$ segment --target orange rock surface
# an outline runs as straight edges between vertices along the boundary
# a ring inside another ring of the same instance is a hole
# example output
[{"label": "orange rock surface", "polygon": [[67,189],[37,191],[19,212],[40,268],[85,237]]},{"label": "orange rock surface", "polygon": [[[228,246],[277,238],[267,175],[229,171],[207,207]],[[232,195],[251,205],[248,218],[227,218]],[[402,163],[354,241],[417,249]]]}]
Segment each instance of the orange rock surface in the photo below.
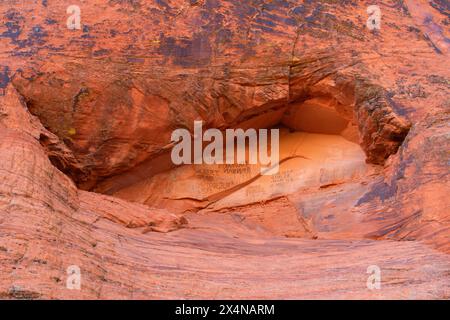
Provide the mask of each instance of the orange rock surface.
[{"label": "orange rock surface", "polygon": [[[382,13],[381,30],[370,31],[366,26],[368,1],[264,1],[100,0],[80,2],[81,29],[67,29],[67,1],[33,1],[9,0],[0,2],[0,222],[0,299],[158,299],[179,298],[206,299],[351,299],[448,299],[450,295],[450,139],[450,29],[450,8],[447,1],[431,0],[385,1],[379,5]],[[203,120],[205,128],[280,128],[280,173],[260,177],[260,165],[172,165],[170,134],[177,128],[193,129],[194,120]],[[66,288],[67,267],[75,265],[81,269],[81,290]],[[375,265],[381,269],[381,289],[369,290],[367,267]]]}]

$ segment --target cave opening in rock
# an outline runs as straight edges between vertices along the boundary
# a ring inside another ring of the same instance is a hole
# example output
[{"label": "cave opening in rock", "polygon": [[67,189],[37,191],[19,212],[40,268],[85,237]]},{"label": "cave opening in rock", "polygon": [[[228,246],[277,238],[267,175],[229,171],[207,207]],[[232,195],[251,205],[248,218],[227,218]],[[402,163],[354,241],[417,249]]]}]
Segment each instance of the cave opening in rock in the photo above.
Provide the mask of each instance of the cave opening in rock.
[{"label": "cave opening in rock", "polygon": [[238,123],[234,128],[249,129],[276,128],[280,129],[279,154],[280,168],[277,174],[266,176],[260,176],[260,164],[194,164],[178,166],[140,179],[131,184],[114,190],[110,194],[124,199],[170,210],[174,212],[183,212],[208,208],[212,210],[241,206],[268,200],[304,189],[314,188],[318,190],[324,187],[358,179],[373,172],[376,166],[366,163],[366,155],[358,143],[359,137],[358,128],[354,121],[352,109],[339,103],[333,97],[324,95],[296,102],[260,113]]}]

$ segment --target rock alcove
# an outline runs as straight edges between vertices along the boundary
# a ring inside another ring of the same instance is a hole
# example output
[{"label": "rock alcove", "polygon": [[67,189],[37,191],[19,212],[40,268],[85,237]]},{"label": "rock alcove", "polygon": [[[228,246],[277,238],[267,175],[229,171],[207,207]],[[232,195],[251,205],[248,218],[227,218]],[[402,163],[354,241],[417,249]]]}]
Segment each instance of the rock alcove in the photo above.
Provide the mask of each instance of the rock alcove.
[{"label": "rock alcove", "polygon": [[[392,153],[396,152],[408,131],[409,127],[390,107],[385,95],[377,87],[366,86],[362,93],[357,91],[355,82],[347,83],[340,88],[325,81],[309,89],[302,97],[288,103],[272,103],[249,114],[244,114],[228,121],[236,123],[231,127],[245,129],[278,128],[280,132],[280,168],[277,174],[266,176],[260,175],[260,164],[193,164],[172,166],[169,151],[131,171],[103,181],[96,187],[96,191],[153,207],[162,208],[181,214],[189,212],[212,212],[260,204],[299,193],[312,194],[320,194],[326,189],[346,183],[364,183],[375,178],[382,167],[380,164]],[[376,118],[368,119],[366,110],[373,106],[380,115]],[[390,127],[384,129],[386,118],[389,118]],[[356,95],[364,95],[365,100]]]}]

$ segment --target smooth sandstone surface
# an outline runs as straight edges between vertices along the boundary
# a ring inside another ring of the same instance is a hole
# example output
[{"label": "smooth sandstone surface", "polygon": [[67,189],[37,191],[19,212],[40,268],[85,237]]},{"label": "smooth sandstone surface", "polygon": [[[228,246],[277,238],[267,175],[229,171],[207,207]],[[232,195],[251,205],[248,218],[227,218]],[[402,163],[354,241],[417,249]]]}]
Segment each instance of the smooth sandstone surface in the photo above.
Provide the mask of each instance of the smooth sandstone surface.
[{"label": "smooth sandstone surface", "polygon": [[[204,207],[218,209],[239,206],[257,202],[266,201],[284,195],[292,193],[302,188],[326,186],[354,179],[367,174],[370,168],[365,161],[365,155],[359,145],[345,140],[342,136],[297,132],[291,133],[281,130],[279,153],[279,159],[280,163],[278,172],[270,175],[261,175],[261,168],[265,168],[260,164],[197,164],[185,165],[143,180],[128,188],[123,189],[114,194],[118,197],[155,206],[159,203],[165,207],[170,206],[169,199],[177,207],[176,200],[186,200],[202,202]],[[225,150],[224,153],[233,152],[234,150]]]},{"label": "smooth sandstone surface", "polygon": [[[106,0],[80,1],[82,30],[67,30],[67,1],[7,0],[0,2],[0,208],[0,299],[154,299],[159,298],[234,299],[326,299],[448,299],[450,290],[450,176],[449,171],[450,9],[446,1],[407,0],[382,3],[382,30],[370,31],[366,26],[368,1],[181,1]],[[282,128],[280,174],[258,178],[259,166],[188,165],[176,167],[170,161],[171,131],[178,128],[193,129],[194,120],[203,120],[206,128]],[[66,288],[67,268],[74,265],[81,267],[81,291]],[[367,268],[373,264],[381,267],[381,290],[367,289]]]}]

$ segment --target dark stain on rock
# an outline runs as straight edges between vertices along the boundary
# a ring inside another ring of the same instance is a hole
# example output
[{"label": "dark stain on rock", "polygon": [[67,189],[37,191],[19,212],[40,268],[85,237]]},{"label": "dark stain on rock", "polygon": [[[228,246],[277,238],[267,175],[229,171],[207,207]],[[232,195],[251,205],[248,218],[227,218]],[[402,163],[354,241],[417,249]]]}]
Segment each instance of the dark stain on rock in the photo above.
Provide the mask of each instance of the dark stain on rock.
[{"label": "dark stain on rock", "polygon": [[19,12],[13,9],[7,12],[4,16],[4,17],[6,21],[4,25],[8,29],[0,35],[0,37],[5,38],[10,38],[13,43],[17,41],[19,37],[22,32],[22,28],[21,26],[24,21],[23,15],[22,17]]},{"label": "dark stain on rock", "polygon": [[93,56],[96,57],[103,56],[111,53],[111,50],[107,49],[100,49],[98,50],[97,50],[93,52]]},{"label": "dark stain on rock", "polygon": [[317,5],[313,10],[311,14],[306,17],[305,20],[308,24],[308,25],[313,26],[319,23],[320,23],[320,16],[322,12],[323,7],[321,5]]},{"label": "dark stain on rock", "polygon": [[260,15],[265,19],[270,20],[281,24],[282,23],[284,22],[285,18],[276,14],[268,12],[269,11],[262,11],[264,12]]},{"label": "dark stain on rock", "polygon": [[243,24],[247,18],[249,18],[253,16],[258,12],[256,8],[251,6],[249,6],[243,3],[240,3],[233,6],[233,15],[239,17],[238,23]]},{"label": "dark stain on rock", "polygon": [[233,34],[231,30],[227,29],[222,29],[220,30],[219,30],[216,36],[216,42],[220,44],[229,43],[231,42],[232,36]]},{"label": "dark stain on rock", "polygon": [[257,18],[255,21],[258,23],[260,23],[270,27],[274,27],[277,25],[272,21],[261,18]]},{"label": "dark stain on rock", "polygon": [[48,18],[45,20],[46,24],[51,25],[53,25],[57,23],[57,21],[53,19],[49,18]]},{"label": "dark stain on rock", "polygon": [[173,58],[174,64],[185,67],[192,66],[204,66],[208,64],[212,53],[212,49],[208,38],[205,34],[195,33],[192,39],[178,39],[171,37],[166,37],[163,35],[160,40],[159,53],[164,56]]},{"label": "dark stain on rock", "polygon": [[144,63],[145,61],[145,59],[143,58],[127,57],[127,62],[132,63]]},{"label": "dark stain on rock", "polygon": [[265,10],[270,10],[268,11],[275,10],[276,10],[280,8],[288,8],[289,6],[289,2],[284,0],[274,0],[267,3],[264,3],[263,8]]},{"label": "dark stain on rock", "polygon": [[95,37],[91,36],[89,32],[90,32],[90,27],[87,25],[83,25],[83,30],[82,28],[83,34],[81,37],[81,38],[86,39],[91,39]]},{"label": "dark stain on rock", "polygon": [[11,81],[10,76],[10,70],[8,66],[0,66],[0,96],[2,96],[5,94],[5,90],[10,81]]},{"label": "dark stain on rock", "polygon": [[364,196],[359,199],[356,205],[357,206],[358,206],[367,202],[370,202],[378,198],[380,200],[383,202],[388,199],[393,197],[396,193],[397,191],[397,187],[396,183],[390,185],[384,182],[378,182],[373,185],[370,191],[365,194]]},{"label": "dark stain on rock", "polygon": [[284,24],[291,26],[295,26],[297,25],[297,21],[293,18],[289,17],[291,18],[285,18],[283,21]]},{"label": "dark stain on rock", "polygon": [[34,51],[38,49],[37,47],[44,45],[46,42],[45,38],[49,35],[45,32],[44,28],[39,25],[33,26],[28,34],[26,39],[19,39],[23,32],[22,26],[25,20],[21,14],[15,10],[9,10],[4,16],[7,21],[5,24],[7,30],[3,32],[0,36],[0,38],[9,38],[13,44],[17,46],[20,50],[28,47],[32,47]]},{"label": "dark stain on rock", "polygon": [[6,87],[10,81],[11,80],[9,74],[10,74],[10,70],[8,66],[3,66],[1,67],[0,68],[0,88],[6,88]]},{"label": "dark stain on rock", "polygon": [[382,202],[393,197],[397,193],[398,189],[398,181],[405,178],[405,173],[407,168],[415,163],[414,159],[410,157],[404,160],[404,151],[408,146],[408,139],[405,139],[401,147],[401,150],[399,154],[400,160],[399,165],[394,176],[392,178],[389,184],[383,181],[378,182],[374,184],[371,188],[371,190],[358,200],[357,205],[358,206],[364,203],[372,201],[378,198]]},{"label": "dark stain on rock", "polygon": [[386,99],[389,105],[390,105],[396,114],[403,116],[407,116],[408,112],[406,107],[400,103],[397,102],[392,99],[392,94],[388,93],[386,95]]},{"label": "dark stain on rock", "polygon": [[217,9],[221,7],[220,2],[219,0],[206,0],[204,6],[206,9],[211,10]]},{"label": "dark stain on rock", "polygon": [[34,50],[32,51],[18,51],[11,53],[11,56],[16,57],[31,57],[35,55],[36,54]]},{"label": "dark stain on rock", "polygon": [[156,3],[160,6],[166,9],[170,9],[170,7],[166,1],[162,0],[156,0]]},{"label": "dark stain on rock", "polygon": [[302,17],[306,14],[306,10],[307,11],[305,6],[303,5],[299,5],[301,6],[294,7],[291,11],[294,16],[298,16]]},{"label": "dark stain on rock", "polygon": [[46,41],[45,38],[48,37],[48,34],[41,26],[37,25],[33,27],[31,31],[28,35],[28,39],[25,43],[29,46],[33,46],[37,45],[40,46],[44,45]]},{"label": "dark stain on rock", "polygon": [[82,87],[74,97],[73,99],[72,110],[74,112],[76,112],[78,106],[81,100],[82,100],[88,96],[89,96],[90,93],[88,88]]},{"label": "dark stain on rock", "polygon": [[29,290],[25,290],[18,287],[18,286],[14,286],[8,290],[7,296],[11,299],[24,300],[30,300],[39,299],[41,296],[41,294],[37,292]]},{"label": "dark stain on rock", "polygon": [[450,18],[450,2],[447,0],[431,0],[433,1],[429,1],[429,2],[431,6],[442,14],[445,15]]},{"label": "dark stain on rock", "polygon": [[442,54],[440,55],[444,54],[442,52],[435,44],[427,34],[423,34],[424,38],[426,41],[430,46],[437,54]]}]

